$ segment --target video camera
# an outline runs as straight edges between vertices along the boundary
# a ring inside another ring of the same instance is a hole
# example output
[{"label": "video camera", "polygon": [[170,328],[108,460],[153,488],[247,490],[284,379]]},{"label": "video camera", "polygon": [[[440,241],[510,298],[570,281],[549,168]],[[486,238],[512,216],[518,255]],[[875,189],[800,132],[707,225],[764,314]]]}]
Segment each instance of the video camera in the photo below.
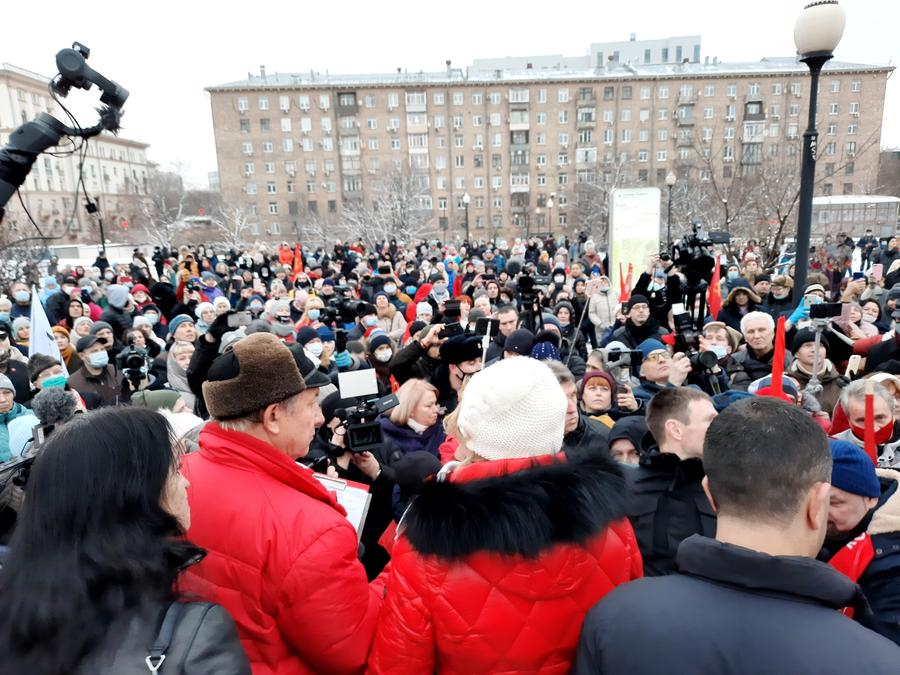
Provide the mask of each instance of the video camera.
[{"label": "video camera", "polygon": [[367,369],[351,372],[339,373],[339,387],[341,398],[354,398],[357,402],[355,407],[339,409],[336,413],[346,427],[345,448],[352,453],[370,452],[382,448],[384,441],[382,428],[378,421],[378,416],[400,404],[398,398],[393,394],[379,398],[371,398],[379,393],[374,369]]},{"label": "video camera", "polygon": [[633,350],[609,350],[607,353],[607,368],[617,383],[625,385],[630,385],[632,371],[639,371],[642,360],[642,352]]},{"label": "video camera", "polygon": [[678,312],[673,311],[673,319],[675,330],[674,352],[683,352],[690,362],[692,371],[697,372],[709,371],[717,365],[718,360],[714,352],[708,351],[700,351],[700,333],[690,313],[681,306],[682,311]]},{"label": "video camera", "polygon": [[71,48],[59,51],[56,56],[57,74],[49,84],[54,96],[66,97],[73,87],[88,91],[95,83],[102,92],[100,100],[103,105],[98,109],[99,121],[93,126],[85,128],[67,126],[47,113],[41,113],[33,120],[24,124],[9,135],[9,143],[0,150],[0,221],[3,216],[3,208],[27,178],[35,161],[41,153],[59,144],[63,136],[86,139],[96,136],[105,130],[114,132],[119,129],[123,107],[129,95],[127,90],[89,67],[86,62],[90,55],[90,50],[76,41]]},{"label": "video camera", "polygon": [[150,362],[149,355],[146,349],[129,345],[117,355],[117,362],[123,374],[132,384],[136,390],[140,382],[147,378],[149,371]]},{"label": "video camera", "polygon": [[710,281],[715,264],[715,258],[712,251],[712,247],[717,244],[728,244],[730,240],[730,233],[718,231],[706,233],[698,221],[693,221],[691,234],[685,235],[681,241],[673,244],[671,252],[671,260],[685,276],[689,287],[699,285],[700,281]]}]

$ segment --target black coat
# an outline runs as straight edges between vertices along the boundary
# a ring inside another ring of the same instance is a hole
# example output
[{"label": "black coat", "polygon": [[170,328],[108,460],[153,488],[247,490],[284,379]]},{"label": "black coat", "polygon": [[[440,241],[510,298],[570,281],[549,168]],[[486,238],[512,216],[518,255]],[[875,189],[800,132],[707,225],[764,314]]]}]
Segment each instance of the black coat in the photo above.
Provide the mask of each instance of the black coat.
[{"label": "black coat", "polygon": [[405,347],[396,352],[390,362],[390,372],[400,385],[410,379],[415,378],[431,380],[440,362],[428,356],[427,351],[423,349],[417,340],[413,340]]},{"label": "black coat", "polygon": [[900,339],[889,339],[882,341],[871,347],[867,355],[865,364],[864,373],[876,372],[883,363],[889,360],[896,359],[900,359]]},{"label": "black coat", "polygon": [[660,452],[658,448],[652,447],[641,453],[640,465],[624,472],[630,487],[626,512],[632,524],[643,559],[645,576],[659,576],[675,572],[675,556],[682,541],[694,534],[702,534],[709,537],[715,536],[716,516],[703,491],[701,482],[705,474],[700,459],[681,460],[676,454]]},{"label": "black coat", "polygon": [[613,331],[603,346],[611,342],[618,341],[624,344],[630,349],[635,350],[640,343],[649,338],[654,338],[658,339],[669,332],[667,329],[663,328],[657,320],[651,316],[646,323],[639,327],[634,325],[630,319],[626,320],[625,325]]},{"label": "black coat", "polygon": [[610,430],[603,424],[590,418],[583,412],[579,411],[579,423],[576,429],[564,436],[562,451],[571,459],[588,456],[600,455],[610,457],[608,439]]},{"label": "black coat", "polygon": [[648,675],[670,672],[698,675],[832,675],[897,673],[900,668],[900,648],[841,614],[837,609],[854,605],[864,615],[865,602],[858,586],[824,563],[802,557],[774,557],[696,535],[685,541],[678,552],[678,573],[662,578],[643,578],[615,589],[590,611],[583,626],[573,673],[579,675],[622,673]]},{"label": "black coat", "polygon": [[121,340],[125,331],[132,327],[133,320],[132,316],[121,309],[110,306],[105,309],[101,315],[100,320],[109,323],[112,328],[114,336],[117,340]]},{"label": "black coat", "polygon": [[[751,352],[749,348],[735,351],[731,356],[732,361],[742,367],[743,371],[746,372],[750,382],[772,374],[772,361],[774,354],[774,350],[770,351],[766,354],[760,357]],[[786,349],[784,360],[784,372],[787,372],[793,359]],[[736,386],[733,383],[733,388],[741,388]]]}]

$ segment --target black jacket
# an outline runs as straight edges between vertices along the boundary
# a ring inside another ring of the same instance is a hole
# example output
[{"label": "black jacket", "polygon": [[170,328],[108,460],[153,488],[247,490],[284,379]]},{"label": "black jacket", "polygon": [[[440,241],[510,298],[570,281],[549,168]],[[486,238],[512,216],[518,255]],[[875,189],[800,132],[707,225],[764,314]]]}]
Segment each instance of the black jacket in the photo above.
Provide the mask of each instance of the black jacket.
[{"label": "black jacket", "polygon": [[[250,664],[239,640],[236,628],[229,614],[221,606],[204,602],[190,602],[181,605],[181,611],[160,673],[172,672],[187,675],[251,675]],[[148,648],[158,636],[164,607],[153,607],[141,613],[137,613],[129,620],[117,622],[105,639],[73,672],[77,675],[100,673],[115,673],[119,675],[145,675],[150,672],[145,660],[148,655]]]},{"label": "black jacket", "polygon": [[395,353],[390,363],[390,372],[400,385],[412,378],[431,380],[440,362],[428,356],[427,351],[423,349],[417,340],[413,340],[405,347]]},{"label": "black jacket", "polygon": [[865,613],[865,602],[858,586],[826,564],[805,558],[781,556],[775,557],[695,535],[684,542],[678,552],[678,573],[664,578],[643,578],[613,590],[590,611],[583,626],[573,673],[579,675],[622,673],[645,675],[673,672],[697,675],[846,675],[850,673],[885,674],[900,671],[900,650],[891,642],[851,620],[837,610],[854,605],[860,615]]},{"label": "black jacket", "polygon": [[[731,360],[735,363],[740,365],[749,378],[750,382],[772,374],[772,361],[774,354],[774,350],[769,351],[768,353],[760,357],[751,352],[749,348],[735,351],[731,356]],[[787,372],[794,358],[786,351],[784,361],[784,372]],[[734,379],[732,377],[732,388],[741,388],[735,385]]]},{"label": "black jacket", "polygon": [[616,341],[622,342],[630,349],[635,350],[640,343],[649,338],[654,338],[658,339],[669,332],[667,329],[663,328],[655,318],[651,316],[646,323],[639,327],[634,325],[630,319],[626,320],[625,324],[611,333],[605,344]]},{"label": "black jacket", "polygon": [[630,488],[626,508],[626,512],[632,524],[643,559],[645,576],[659,576],[675,572],[675,556],[682,541],[694,534],[715,537],[716,517],[703,491],[701,482],[705,474],[700,459],[681,460],[676,454],[660,452],[656,446],[641,452],[640,465],[624,472]]},{"label": "black jacket", "polygon": [[583,412],[579,411],[579,422],[577,428],[564,436],[562,451],[571,459],[588,456],[601,455],[606,457],[610,456],[608,440],[610,430],[603,424],[590,418]]},{"label": "black jacket", "polygon": [[100,320],[109,323],[112,328],[114,335],[117,340],[121,340],[125,331],[132,327],[133,317],[121,309],[110,306],[108,306],[101,315]]},{"label": "black jacket", "polygon": [[68,306],[71,298],[61,290],[49,296],[45,304],[45,307],[48,320],[51,326],[55,325],[65,318],[66,318]]},{"label": "black jacket", "polygon": [[900,359],[900,342],[896,338],[892,339],[889,338],[878,343],[870,348],[866,358],[864,373],[876,372],[883,363],[889,360],[896,359]]}]

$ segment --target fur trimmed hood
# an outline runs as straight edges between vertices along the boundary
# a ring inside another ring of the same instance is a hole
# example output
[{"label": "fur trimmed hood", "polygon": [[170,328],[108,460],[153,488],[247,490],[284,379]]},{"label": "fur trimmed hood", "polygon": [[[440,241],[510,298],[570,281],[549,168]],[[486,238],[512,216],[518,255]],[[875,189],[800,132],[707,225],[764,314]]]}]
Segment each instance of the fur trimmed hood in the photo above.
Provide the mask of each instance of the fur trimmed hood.
[{"label": "fur trimmed hood", "polygon": [[[882,505],[875,510],[867,530],[870,535],[886,534],[900,532],[900,484],[897,488]],[[886,481],[892,481],[896,483],[900,483],[900,474],[897,470],[877,468],[876,474],[882,484]]]},{"label": "fur trimmed hood", "polygon": [[425,485],[406,513],[403,522],[404,533],[417,553],[451,560],[459,559],[480,551],[533,558],[556,545],[583,543],[605,530],[611,523],[624,517],[626,484],[618,464],[608,457],[595,455],[569,462],[562,457],[549,463],[533,463],[510,473],[469,480],[431,481]]}]

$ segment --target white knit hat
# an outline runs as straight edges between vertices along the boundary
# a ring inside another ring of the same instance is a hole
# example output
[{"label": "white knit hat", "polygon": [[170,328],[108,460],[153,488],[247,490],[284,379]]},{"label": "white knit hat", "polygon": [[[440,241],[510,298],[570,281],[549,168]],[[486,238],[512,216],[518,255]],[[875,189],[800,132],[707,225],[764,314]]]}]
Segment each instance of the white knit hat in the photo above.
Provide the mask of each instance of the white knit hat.
[{"label": "white knit hat", "polygon": [[460,406],[458,426],[469,449],[484,459],[493,460],[530,457],[556,453],[562,448],[567,400],[552,371],[543,363],[530,358],[503,359],[473,376],[467,386]]}]

